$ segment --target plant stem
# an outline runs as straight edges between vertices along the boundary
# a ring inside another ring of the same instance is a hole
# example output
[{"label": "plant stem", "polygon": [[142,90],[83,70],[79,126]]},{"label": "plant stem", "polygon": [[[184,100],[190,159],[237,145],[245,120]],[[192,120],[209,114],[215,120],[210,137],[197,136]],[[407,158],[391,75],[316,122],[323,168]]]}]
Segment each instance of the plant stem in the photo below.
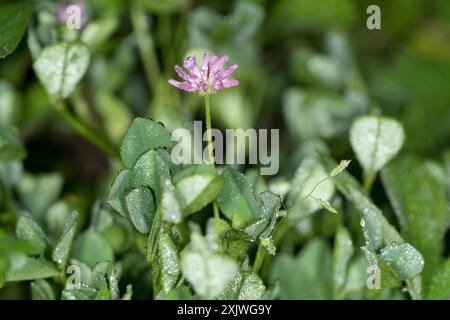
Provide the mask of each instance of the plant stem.
[{"label": "plant stem", "polygon": [[55,109],[62,118],[78,133],[92,143],[111,157],[119,157],[118,151],[111,144],[107,142],[94,131],[88,127],[71,114],[67,109],[65,102],[61,101],[55,104]]},{"label": "plant stem", "polygon": [[149,83],[150,89],[154,94],[157,92],[157,88],[160,77],[160,70],[153,39],[147,25],[144,12],[140,4],[135,1],[131,1],[130,10],[130,17],[133,28],[136,34],[139,52],[144,65],[146,75]]},{"label": "plant stem", "polygon": [[261,245],[259,245],[258,248],[253,266],[253,271],[254,273],[258,273],[262,265],[264,259],[265,251],[264,247]]},{"label": "plant stem", "polygon": [[161,225],[161,211],[159,210],[158,209],[154,217],[149,235],[147,245],[147,261],[151,263],[153,263],[154,260],[156,256],[157,248],[157,242],[160,229]]},{"label": "plant stem", "polygon": [[329,174],[326,178],[322,179],[319,183],[315,185],[313,189],[303,198],[300,200],[302,201],[311,196],[312,196],[312,194],[317,188],[317,187],[330,178]]},{"label": "plant stem", "polygon": [[210,102],[210,97],[209,95],[205,95],[205,107],[206,125],[208,142],[208,146],[209,158],[210,164],[211,162],[214,167],[214,161],[215,163],[213,148],[212,138],[211,123]]},{"label": "plant stem", "polygon": [[367,194],[370,194],[373,184],[375,180],[375,176],[374,174],[370,174],[364,173],[363,183],[364,185],[364,189],[366,190]]},{"label": "plant stem", "polygon": [[[215,166],[214,149],[213,151],[212,132],[211,117],[210,106],[210,95],[206,95],[204,96],[205,100],[205,108],[206,126],[207,132],[208,146],[209,160],[212,165]],[[214,218],[217,220],[219,219],[219,210],[217,205],[215,201],[214,200],[213,205]]]}]

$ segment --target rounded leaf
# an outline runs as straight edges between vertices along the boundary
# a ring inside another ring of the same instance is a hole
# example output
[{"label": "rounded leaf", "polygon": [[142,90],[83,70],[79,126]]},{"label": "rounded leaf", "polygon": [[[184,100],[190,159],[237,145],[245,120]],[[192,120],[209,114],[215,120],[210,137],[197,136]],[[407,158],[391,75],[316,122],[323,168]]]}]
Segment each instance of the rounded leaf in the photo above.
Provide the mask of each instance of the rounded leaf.
[{"label": "rounded leaf", "polygon": [[150,232],[152,221],[156,210],[155,207],[153,195],[149,189],[144,187],[140,187],[132,190],[126,197],[126,203],[131,220],[136,229],[141,233],[145,234]]},{"label": "rounded leaf", "polygon": [[414,247],[409,244],[405,243],[401,244],[396,244],[394,243],[387,246],[382,249],[380,255],[380,259],[390,266],[399,278],[401,280],[405,280],[413,277],[419,274],[422,270],[424,266],[424,260],[422,256]]},{"label": "rounded leaf", "polygon": [[66,98],[70,95],[86,72],[90,61],[90,53],[88,48],[85,44],[77,43],[59,42],[43,49],[33,65],[36,73],[51,98],[56,99],[62,99]]},{"label": "rounded leaf", "polygon": [[132,168],[138,159],[145,153],[150,150],[160,148],[169,148],[171,145],[171,138],[169,132],[160,124],[149,119],[142,118],[138,118],[133,121],[131,126],[128,130],[123,140],[120,151],[122,160],[127,168]]},{"label": "rounded leaf", "polygon": [[353,124],[350,130],[350,141],[353,149],[361,165],[367,174],[372,175],[378,171],[398,153],[404,142],[404,131],[402,125],[395,120],[384,117],[365,116],[357,119]]}]

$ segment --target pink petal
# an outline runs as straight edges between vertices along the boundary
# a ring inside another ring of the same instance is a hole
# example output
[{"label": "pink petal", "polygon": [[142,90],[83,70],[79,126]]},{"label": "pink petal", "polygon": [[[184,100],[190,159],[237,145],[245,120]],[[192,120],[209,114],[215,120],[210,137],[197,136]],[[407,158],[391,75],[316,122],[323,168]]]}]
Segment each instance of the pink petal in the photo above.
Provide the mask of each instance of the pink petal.
[{"label": "pink petal", "polygon": [[231,66],[223,72],[218,72],[216,76],[215,77],[216,81],[220,81],[227,78],[228,77],[238,68],[238,65],[236,64],[234,64]]},{"label": "pink petal", "polygon": [[191,56],[193,57],[189,57],[184,61],[183,66],[190,72],[192,76],[194,76],[198,78],[200,77],[200,73],[199,69],[197,65],[195,56]]},{"label": "pink petal", "polygon": [[214,55],[210,57],[210,65],[214,65],[219,58],[218,56],[214,56]]},{"label": "pink petal", "polygon": [[175,68],[175,70],[180,77],[187,81],[193,81],[193,79],[187,74],[185,72],[180,66],[176,65]]},{"label": "pink petal", "polygon": [[210,71],[210,58],[208,53],[206,51],[204,54],[203,61],[203,65],[201,71],[202,74],[205,79],[207,78]]},{"label": "pink petal", "polygon": [[212,70],[217,71],[219,71],[228,61],[229,57],[226,55],[224,55],[216,60],[212,66]]},{"label": "pink petal", "polygon": [[190,92],[194,92],[198,91],[198,88],[195,87],[190,84],[191,83],[185,82],[181,82],[171,79],[167,82],[172,85],[182,90]]},{"label": "pink petal", "polygon": [[217,82],[213,85],[212,90],[215,91],[219,91],[223,89],[224,89],[224,87],[223,83],[219,81],[220,82]]},{"label": "pink petal", "polygon": [[228,79],[224,81],[219,81],[214,84],[212,88],[213,91],[219,91],[223,89],[232,87],[237,86],[239,85],[239,81],[234,79]]},{"label": "pink petal", "polygon": [[235,79],[229,79],[222,82],[224,88],[228,88],[232,87],[237,86],[239,85],[239,81]]}]

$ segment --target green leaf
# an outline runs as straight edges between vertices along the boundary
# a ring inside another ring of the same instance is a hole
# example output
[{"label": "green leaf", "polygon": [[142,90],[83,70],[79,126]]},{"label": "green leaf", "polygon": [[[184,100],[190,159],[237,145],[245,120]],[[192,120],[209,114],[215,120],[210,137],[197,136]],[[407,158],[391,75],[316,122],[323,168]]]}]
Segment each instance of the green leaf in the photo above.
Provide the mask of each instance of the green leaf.
[{"label": "green leaf", "polygon": [[364,116],[355,120],[350,130],[350,142],[359,162],[364,169],[366,176],[372,177],[381,169],[398,153],[402,146],[404,141],[404,131],[402,125],[395,120],[384,117]]},{"label": "green leaf", "polygon": [[38,175],[24,174],[17,187],[20,198],[28,211],[37,219],[41,219],[48,208],[58,197],[61,191],[63,183],[62,176],[56,173],[50,173],[48,174],[42,174]]},{"label": "green leaf", "polygon": [[45,223],[50,237],[56,239],[63,233],[65,223],[70,214],[72,208],[70,206],[66,201],[60,200],[51,205],[48,209],[45,215]]},{"label": "green leaf", "polygon": [[7,187],[11,187],[17,184],[20,180],[22,176],[23,170],[23,166],[21,161],[16,160],[12,160],[10,161],[0,161],[0,180],[3,185]]},{"label": "green leaf", "polygon": [[31,288],[31,296],[33,300],[56,300],[55,294],[52,288],[48,282],[49,281],[43,280],[38,280],[31,282],[30,286]]},{"label": "green leaf", "polygon": [[378,266],[380,270],[381,289],[382,288],[398,288],[402,286],[402,285],[401,281],[392,267],[385,262],[381,260],[382,261],[378,261]]},{"label": "green leaf", "polygon": [[207,236],[211,246],[217,247],[224,251],[229,256],[236,259],[240,259],[244,257],[247,253],[249,245],[254,239],[245,232],[233,228],[224,220],[220,219],[216,219],[210,218],[207,223]]},{"label": "green leaf", "polygon": [[208,255],[200,252],[188,250],[182,253],[182,268],[185,278],[190,282],[197,294],[204,297],[211,299],[215,297],[223,291],[225,287],[235,276],[238,271],[237,263],[233,260],[225,256],[217,255]]},{"label": "green leaf", "polygon": [[[383,245],[391,244],[393,242],[400,243],[404,242],[404,240],[393,226],[388,221],[378,207],[374,205],[364,192],[361,186],[351,175],[346,172],[344,172],[332,179],[339,190],[353,205],[360,214],[362,219],[361,223],[366,241],[366,245],[372,251],[380,250]],[[336,166],[336,163],[327,156],[322,155],[322,159],[326,168],[330,170]]]},{"label": "green leaf", "polygon": [[7,1],[1,4],[0,5],[0,58],[4,58],[15,50],[26,31],[29,20],[31,16],[33,6],[33,2],[29,0],[20,0],[18,1]]},{"label": "green leaf", "polygon": [[352,120],[356,115],[360,115],[364,109],[341,96],[340,94],[328,92],[290,88],[283,94],[283,114],[287,127],[292,135],[298,139],[330,138],[340,136],[347,132]]},{"label": "green leaf", "polygon": [[[362,190],[362,188],[354,178],[346,172],[345,172],[334,178],[334,182],[341,193],[352,203],[355,208],[362,216],[361,222],[366,243],[366,249],[370,252],[380,249],[383,244],[388,245],[392,243],[404,243],[403,239],[394,227],[388,221],[381,212],[368,198]],[[422,297],[420,284],[422,279],[419,275],[406,281],[411,297],[416,300]],[[322,154],[322,159],[325,166],[330,170],[336,166],[335,162],[327,156]]]},{"label": "green leaf", "polygon": [[123,134],[132,122],[133,116],[129,107],[120,99],[107,90],[102,90],[96,94],[96,110],[101,118],[108,136],[113,143],[120,143],[123,137]]},{"label": "green leaf", "polygon": [[168,235],[162,232],[159,236],[158,244],[159,248],[159,259],[161,267],[161,283],[164,294],[170,292],[175,286],[181,272],[181,269],[177,251],[176,246]]},{"label": "green leaf", "polygon": [[315,239],[310,242],[302,249],[301,253],[294,257],[284,254],[277,255],[271,270],[270,277],[271,281],[279,281],[281,287],[279,299],[314,299],[330,299],[332,295],[332,262],[331,251],[327,243],[321,239]]},{"label": "green leaf", "polygon": [[108,242],[100,235],[94,231],[89,230],[79,236],[76,240],[73,247],[73,254],[72,256],[76,259],[81,261],[92,267],[99,262],[110,261],[110,262],[114,261],[114,254],[113,250]]},{"label": "green leaf", "polygon": [[262,217],[271,219],[273,216],[277,214],[281,207],[281,201],[282,197],[270,191],[265,191],[259,194],[259,198],[261,199],[261,207]]},{"label": "green leaf", "polygon": [[26,155],[26,151],[23,144],[17,135],[17,133],[11,129],[0,125],[0,160],[4,160],[23,159]]},{"label": "green leaf", "polygon": [[132,185],[135,187],[141,186],[148,187],[154,192],[157,203],[160,199],[162,190],[161,183],[162,178],[170,175],[170,171],[169,166],[167,162],[163,157],[163,153],[159,150],[150,150],[140,157],[136,162],[132,169]]},{"label": "green leaf", "polygon": [[98,300],[115,300],[120,298],[119,288],[118,285],[119,281],[117,272],[111,262],[107,261],[105,262],[100,262],[96,264],[92,271],[92,285],[98,292],[95,299]]},{"label": "green leaf", "polygon": [[117,28],[119,24],[117,17],[109,16],[89,23],[83,31],[81,35],[81,41],[92,48],[96,48],[107,41]]},{"label": "green leaf", "polygon": [[290,181],[283,177],[278,177],[270,181],[269,186],[269,190],[273,193],[281,196],[284,198],[290,191],[292,186]]},{"label": "green leaf", "polygon": [[261,217],[261,207],[259,202],[255,196],[252,187],[248,182],[245,176],[241,173],[228,167],[225,167],[221,174],[223,181],[223,187],[217,198],[217,202],[222,212],[230,219],[238,225],[246,225],[256,220]]},{"label": "green leaf", "polygon": [[185,214],[193,213],[198,211],[214,200],[223,186],[222,179],[217,175],[214,167],[210,165],[194,165],[180,172],[174,176],[173,181],[177,191],[178,196]]},{"label": "green leaf", "polygon": [[13,85],[6,81],[0,79],[0,126],[10,126],[15,124],[18,117],[20,108],[18,95]]},{"label": "green leaf", "polygon": [[443,250],[445,233],[450,220],[450,210],[449,212],[445,186],[440,183],[439,179],[435,177],[431,167],[426,162],[414,157],[408,157],[394,161],[385,168],[382,172],[382,180],[392,206],[397,217],[400,225],[403,237],[423,254],[426,262],[424,270],[424,284],[426,288],[431,276],[435,274],[440,263],[440,258]]},{"label": "green leaf", "polygon": [[111,245],[115,253],[123,253],[129,249],[133,243],[135,230],[130,220],[121,216],[115,214],[106,207],[102,206],[100,202],[96,202],[92,211],[91,227],[102,235]]},{"label": "green leaf", "polygon": [[299,48],[294,51],[291,55],[289,67],[290,72],[295,79],[316,86],[334,90],[339,90],[343,88],[348,80],[348,76],[349,70],[347,64],[344,66],[339,60],[327,55],[314,52],[311,49]]},{"label": "green leaf", "polygon": [[139,158],[145,153],[153,149],[162,148],[169,148],[171,145],[171,138],[169,132],[160,124],[149,119],[138,118],[133,121],[131,126],[128,130],[123,140],[120,151],[122,160],[126,167],[131,169]]},{"label": "green leaf", "polygon": [[339,227],[336,234],[333,255],[333,279],[334,299],[341,299],[345,297],[344,288],[346,283],[347,277],[347,268],[354,251],[353,244],[349,231],[344,227]]},{"label": "green leaf", "polygon": [[65,99],[70,95],[86,72],[89,65],[90,55],[89,49],[86,45],[79,43],[74,43],[60,42],[44,48],[35,61],[33,66],[38,77],[52,99]]},{"label": "green leaf", "polygon": [[176,190],[169,178],[164,178],[162,184],[162,195],[160,204],[160,208],[162,216],[162,220],[172,223],[176,224],[181,222],[183,216],[181,206],[179,202],[179,199],[177,195]]},{"label": "green leaf", "polygon": [[131,188],[131,170],[126,169],[119,172],[112,185],[107,201],[116,211],[124,217],[128,219],[128,214],[125,201],[125,197],[128,192]]},{"label": "green leaf", "polygon": [[413,277],[419,274],[422,270],[424,265],[424,261],[422,256],[415,248],[410,245],[406,243],[401,244],[397,244],[393,243],[383,248],[380,253],[380,259],[390,266],[401,280],[405,280]]},{"label": "green leaf", "polygon": [[16,234],[17,238],[26,241],[30,243],[32,249],[28,252],[34,255],[38,254],[43,253],[46,248],[48,240],[44,232],[40,226],[34,221],[30,218],[23,216],[18,219],[16,227]]},{"label": "green leaf", "polygon": [[194,229],[191,234],[191,243],[185,248],[181,254],[181,268],[185,279],[190,282],[196,292],[201,298],[212,299],[216,297],[224,290],[228,283],[234,279],[239,270],[238,265],[233,259],[218,253],[214,250],[217,246],[209,242],[201,235],[197,229]]},{"label": "green leaf", "polygon": [[[280,210],[281,206],[281,200],[280,196],[275,195],[269,191],[265,191],[259,195],[262,205],[262,211],[264,218],[263,220],[260,220],[251,226],[247,227],[245,231],[251,235],[256,238],[259,234],[260,245],[265,248],[270,255],[275,255],[276,251],[276,248],[274,244],[273,237],[278,221],[278,219],[283,217],[287,214],[284,210]],[[262,227],[263,231],[259,233]]]},{"label": "green leaf", "polygon": [[446,300],[450,299],[450,259],[447,259],[440,267],[437,271],[432,277],[430,282],[426,296],[428,299],[437,300]]},{"label": "green leaf", "polygon": [[252,272],[246,272],[242,271],[227,285],[223,293],[219,297],[220,300],[257,300],[261,299],[265,292],[265,286],[263,282],[257,274]]},{"label": "green leaf", "polygon": [[371,203],[367,202],[366,204],[367,206],[360,212],[361,216],[360,224],[363,232],[366,244],[367,249],[373,252],[381,248],[385,242],[384,235],[384,225],[385,223],[381,215],[381,211]]},{"label": "green leaf", "polygon": [[128,285],[127,285],[125,294],[123,295],[122,300],[131,300],[133,295],[133,289],[131,284],[130,284]]},{"label": "green leaf", "polygon": [[62,291],[62,295],[61,299],[64,300],[94,300],[98,292],[95,289],[87,287],[83,287],[85,288],[75,289],[66,289]]},{"label": "green leaf", "polygon": [[154,215],[156,211],[153,196],[151,192],[148,188],[142,187],[131,190],[125,198],[130,218],[133,224],[138,231],[145,234],[150,232],[150,230]]},{"label": "green leaf", "polygon": [[55,246],[52,253],[52,257],[53,261],[57,263],[61,268],[64,268],[69,260],[73,242],[77,230],[78,218],[79,214],[75,211],[73,211],[68,216],[63,228],[62,233],[56,242]]},{"label": "green leaf", "polygon": [[14,255],[10,260],[10,265],[5,275],[7,281],[22,281],[40,279],[48,278],[53,277],[59,275],[59,271],[49,262],[41,258],[37,259],[26,256],[22,254]]},{"label": "green leaf", "polygon": [[164,294],[164,299],[167,300],[192,300],[194,299],[188,287],[184,285],[181,285],[173,289],[165,295]]},{"label": "green leaf", "polygon": [[344,290],[346,298],[351,298],[362,299],[364,291],[366,291],[367,289],[368,272],[367,274],[368,263],[366,259],[362,254],[358,254],[354,259],[350,261],[345,285]]}]

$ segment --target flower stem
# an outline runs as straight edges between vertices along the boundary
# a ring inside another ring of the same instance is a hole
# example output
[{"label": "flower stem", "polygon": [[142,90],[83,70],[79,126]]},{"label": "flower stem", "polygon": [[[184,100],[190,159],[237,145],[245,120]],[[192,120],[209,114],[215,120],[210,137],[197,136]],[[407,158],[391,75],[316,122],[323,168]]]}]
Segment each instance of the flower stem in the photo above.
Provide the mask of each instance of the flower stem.
[{"label": "flower stem", "polygon": [[139,51],[144,67],[151,91],[155,94],[157,90],[158,82],[160,78],[160,69],[154,45],[154,42],[146,22],[145,15],[141,5],[135,1],[131,1],[130,10],[130,17],[133,28],[136,34],[137,42]]},{"label": "flower stem", "polygon": [[208,144],[209,160],[212,164],[213,166],[215,161],[214,156],[212,138],[211,123],[210,102],[210,97],[209,95],[205,95],[205,106],[206,126],[207,132]]},{"label": "flower stem", "polygon": [[65,102],[61,101],[55,104],[55,109],[62,118],[78,133],[96,146],[103,151],[108,155],[112,157],[120,157],[115,147],[106,141],[95,132],[80,121],[68,111]]},{"label": "flower stem", "polygon": [[261,245],[259,245],[258,248],[253,266],[253,271],[254,273],[258,273],[262,265],[264,257],[264,247]]},{"label": "flower stem", "polygon": [[373,184],[375,180],[376,176],[375,174],[370,174],[364,173],[363,184],[364,184],[364,188],[368,194],[370,194]]},{"label": "flower stem", "polygon": [[[206,126],[207,132],[208,146],[209,160],[212,165],[215,166],[214,149],[213,151],[212,132],[211,117],[210,106],[210,95],[206,95],[204,96],[205,100],[205,108]],[[219,210],[217,205],[215,201],[214,200],[213,205],[214,218],[217,220],[219,219]]]}]

